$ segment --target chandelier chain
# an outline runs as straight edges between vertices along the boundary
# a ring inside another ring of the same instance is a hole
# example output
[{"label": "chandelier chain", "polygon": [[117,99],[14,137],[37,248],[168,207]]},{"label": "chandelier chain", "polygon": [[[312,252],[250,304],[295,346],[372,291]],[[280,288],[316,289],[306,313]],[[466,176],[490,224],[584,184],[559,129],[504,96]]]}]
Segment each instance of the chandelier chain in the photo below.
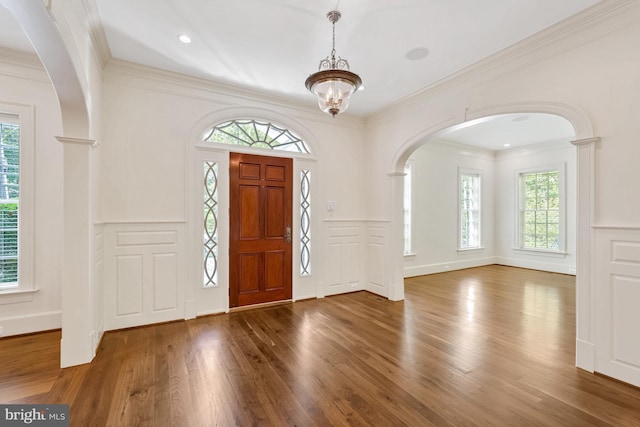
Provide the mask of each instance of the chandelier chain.
[{"label": "chandelier chain", "polygon": [[336,68],[336,60],[335,56],[336,52],[335,47],[335,20],[332,21],[333,33],[332,43],[331,60],[332,68]]}]

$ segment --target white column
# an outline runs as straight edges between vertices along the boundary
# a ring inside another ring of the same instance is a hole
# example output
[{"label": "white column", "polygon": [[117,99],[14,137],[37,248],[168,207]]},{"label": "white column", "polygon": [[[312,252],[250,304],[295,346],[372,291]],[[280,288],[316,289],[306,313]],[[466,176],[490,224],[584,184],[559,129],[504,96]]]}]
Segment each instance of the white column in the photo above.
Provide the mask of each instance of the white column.
[{"label": "white column", "polygon": [[594,268],[595,262],[594,253],[595,237],[593,231],[595,208],[595,144],[600,141],[599,137],[571,141],[577,148],[577,241],[576,312],[576,366],[591,372],[595,371],[595,347],[594,342],[595,336],[595,287]]},{"label": "white column", "polygon": [[389,227],[388,240],[388,244],[387,271],[389,272],[388,284],[388,298],[393,301],[397,301],[404,300],[404,275],[403,258],[404,208],[404,176],[407,174],[403,172],[393,172],[388,174],[391,180],[391,219]]},{"label": "white column", "polygon": [[95,141],[75,138],[56,137],[63,144],[64,174],[62,265],[62,319],[61,368],[90,362],[95,355],[94,340],[94,332],[96,310],[92,277],[93,255],[93,228],[91,182],[92,170],[92,151]]}]

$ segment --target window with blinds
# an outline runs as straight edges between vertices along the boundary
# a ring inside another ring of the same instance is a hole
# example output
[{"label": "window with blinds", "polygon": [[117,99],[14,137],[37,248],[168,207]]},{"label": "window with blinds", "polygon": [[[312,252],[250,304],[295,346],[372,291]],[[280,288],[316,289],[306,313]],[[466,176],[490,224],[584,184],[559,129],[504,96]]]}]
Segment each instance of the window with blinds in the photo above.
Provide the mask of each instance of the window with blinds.
[{"label": "window with blinds", "polygon": [[20,127],[16,118],[6,115],[0,115],[0,287],[18,286],[18,242],[19,206],[20,185],[19,176],[20,152],[19,148],[20,136]]}]

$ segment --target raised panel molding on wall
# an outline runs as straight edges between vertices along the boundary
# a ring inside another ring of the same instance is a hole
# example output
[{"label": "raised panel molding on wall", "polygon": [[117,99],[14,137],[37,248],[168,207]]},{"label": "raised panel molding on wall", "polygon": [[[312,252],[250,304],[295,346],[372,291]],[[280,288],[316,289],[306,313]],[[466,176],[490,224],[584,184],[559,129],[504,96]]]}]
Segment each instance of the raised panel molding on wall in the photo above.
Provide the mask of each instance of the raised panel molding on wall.
[{"label": "raised panel molding on wall", "polygon": [[364,289],[361,282],[364,270],[363,236],[364,232],[364,225],[362,221],[326,221],[324,225],[324,229],[327,254],[325,258],[326,266],[324,270],[324,296],[332,295]]},{"label": "raised panel molding on wall", "polygon": [[386,276],[385,271],[387,246],[388,222],[372,221],[367,224],[366,230],[367,242],[366,263],[367,267],[366,284],[366,289],[371,292],[375,293],[379,295],[387,296]]},{"label": "raised panel molding on wall", "polygon": [[185,223],[111,223],[104,226],[105,257],[104,262],[104,322],[106,330],[118,329],[185,318],[186,266]]},{"label": "raised panel molding on wall", "polygon": [[640,301],[640,228],[610,228],[598,227],[596,231],[596,278],[595,282],[596,320],[596,371],[636,386],[640,386],[640,341],[638,337],[638,325],[640,325],[640,311],[637,306]]}]

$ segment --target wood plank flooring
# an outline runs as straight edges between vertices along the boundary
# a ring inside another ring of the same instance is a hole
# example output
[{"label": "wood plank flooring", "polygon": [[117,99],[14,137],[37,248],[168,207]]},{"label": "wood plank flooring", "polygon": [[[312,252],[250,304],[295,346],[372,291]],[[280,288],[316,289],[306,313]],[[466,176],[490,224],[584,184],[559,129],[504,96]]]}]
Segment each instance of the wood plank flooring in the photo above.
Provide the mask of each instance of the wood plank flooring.
[{"label": "wood plank flooring", "polygon": [[107,332],[92,364],[59,370],[59,331],[0,340],[0,403],[71,403],[71,426],[346,426],[640,426],[640,389],[575,368],[575,279],[570,276],[499,266],[490,266],[406,279],[405,302],[391,302],[366,291],[134,329]]}]

